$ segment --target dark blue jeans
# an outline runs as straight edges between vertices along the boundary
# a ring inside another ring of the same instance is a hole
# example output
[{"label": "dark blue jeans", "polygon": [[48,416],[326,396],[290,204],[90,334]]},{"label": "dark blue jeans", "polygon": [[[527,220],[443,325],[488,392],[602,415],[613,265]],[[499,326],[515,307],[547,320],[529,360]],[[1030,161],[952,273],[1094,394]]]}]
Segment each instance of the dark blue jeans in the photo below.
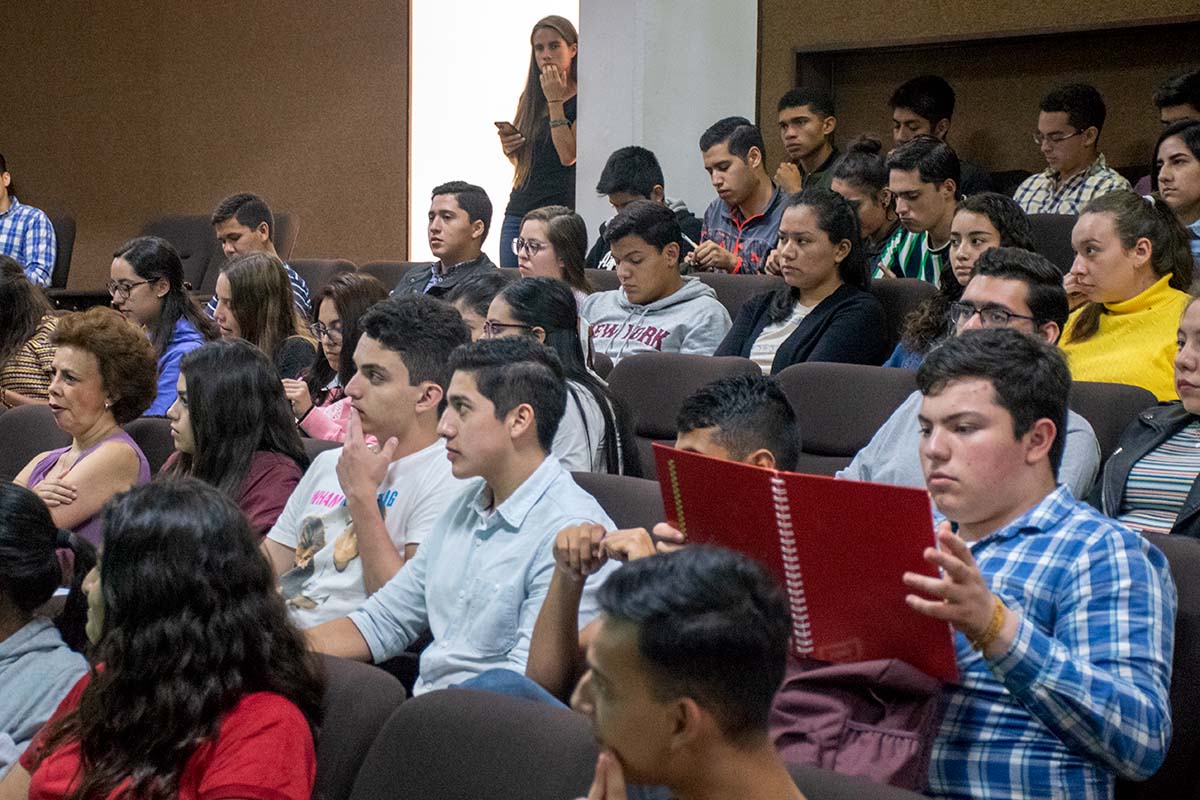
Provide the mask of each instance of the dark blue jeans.
[{"label": "dark blue jeans", "polygon": [[499,266],[505,268],[516,268],[518,264],[517,255],[513,252],[512,245],[513,240],[519,236],[522,216],[505,214],[500,232],[499,253]]}]

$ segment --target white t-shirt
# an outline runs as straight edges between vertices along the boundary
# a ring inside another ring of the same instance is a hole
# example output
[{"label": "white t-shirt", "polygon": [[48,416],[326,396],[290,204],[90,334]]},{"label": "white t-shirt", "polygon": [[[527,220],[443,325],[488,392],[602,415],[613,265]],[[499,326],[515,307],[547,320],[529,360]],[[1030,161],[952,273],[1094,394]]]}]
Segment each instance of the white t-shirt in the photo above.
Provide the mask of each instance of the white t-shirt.
[{"label": "white t-shirt", "polygon": [[[294,566],[280,577],[280,589],[294,622],[303,629],[352,613],[367,599],[357,541],[335,468],[342,448],[319,453],[301,479],[267,538],[296,551]],[[385,527],[400,552],[407,545],[421,543],[435,522],[466,485],[453,477],[442,440],[392,463],[378,492],[378,501],[383,512]]]},{"label": "white t-shirt", "polygon": [[[592,472],[605,472],[605,464],[602,456],[605,430],[604,417],[600,407],[593,395],[587,388],[573,381],[569,380],[565,410],[552,444],[551,451],[567,471]],[[584,412],[580,414],[580,404]]]},{"label": "white t-shirt", "polygon": [[812,311],[811,307],[804,306],[797,302],[789,316],[778,322],[770,323],[764,327],[752,346],[750,357],[760,368],[764,375],[769,375],[778,349],[796,329],[807,315]]}]

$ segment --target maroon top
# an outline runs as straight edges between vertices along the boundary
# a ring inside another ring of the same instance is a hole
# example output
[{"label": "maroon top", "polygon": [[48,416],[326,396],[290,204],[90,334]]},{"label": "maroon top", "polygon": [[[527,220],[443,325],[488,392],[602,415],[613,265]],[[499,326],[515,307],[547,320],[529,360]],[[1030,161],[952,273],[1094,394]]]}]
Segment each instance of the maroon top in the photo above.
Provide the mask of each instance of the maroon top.
[{"label": "maroon top", "polygon": [[[236,502],[247,517],[254,536],[261,538],[273,526],[303,474],[298,464],[288,456],[272,451],[256,451],[252,456],[248,472],[240,487]],[[180,456],[177,451],[170,456],[161,469],[160,474],[166,473]]]}]

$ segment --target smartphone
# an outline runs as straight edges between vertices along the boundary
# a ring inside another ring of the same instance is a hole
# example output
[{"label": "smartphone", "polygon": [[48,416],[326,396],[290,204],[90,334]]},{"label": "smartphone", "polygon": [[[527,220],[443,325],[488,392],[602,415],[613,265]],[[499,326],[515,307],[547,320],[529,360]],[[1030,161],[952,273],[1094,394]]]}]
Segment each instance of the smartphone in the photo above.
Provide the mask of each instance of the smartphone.
[{"label": "smartphone", "polygon": [[511,122],[505,121],[495,121],[494,124],[498,129],[507,135],[517,134],[519,132]]}]

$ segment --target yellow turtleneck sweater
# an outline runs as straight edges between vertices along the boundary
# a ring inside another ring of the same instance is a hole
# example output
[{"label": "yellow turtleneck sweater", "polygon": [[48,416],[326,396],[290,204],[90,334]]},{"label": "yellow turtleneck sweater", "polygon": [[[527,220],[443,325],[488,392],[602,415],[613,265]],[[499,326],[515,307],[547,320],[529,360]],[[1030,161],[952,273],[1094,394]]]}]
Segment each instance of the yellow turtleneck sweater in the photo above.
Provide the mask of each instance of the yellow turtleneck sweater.
[{"label": "yellow turtleneck sweater", "polygon": [[1069,336],[1078,320],[1079,308],[1070,316],[1060,341],[1061,347],[1067,358],[1073,380],[1130,384],[1148,389],[1161,401],[1177,400],[1173,362],[1177,349],[1177,329],[1189,295],[1168,285],[1171,275],[1167,275],[1138,295],[1126,301],[1105,304],[1106,313],[1101,316],[1097,333],[1087,340],[1069,343]]}]

